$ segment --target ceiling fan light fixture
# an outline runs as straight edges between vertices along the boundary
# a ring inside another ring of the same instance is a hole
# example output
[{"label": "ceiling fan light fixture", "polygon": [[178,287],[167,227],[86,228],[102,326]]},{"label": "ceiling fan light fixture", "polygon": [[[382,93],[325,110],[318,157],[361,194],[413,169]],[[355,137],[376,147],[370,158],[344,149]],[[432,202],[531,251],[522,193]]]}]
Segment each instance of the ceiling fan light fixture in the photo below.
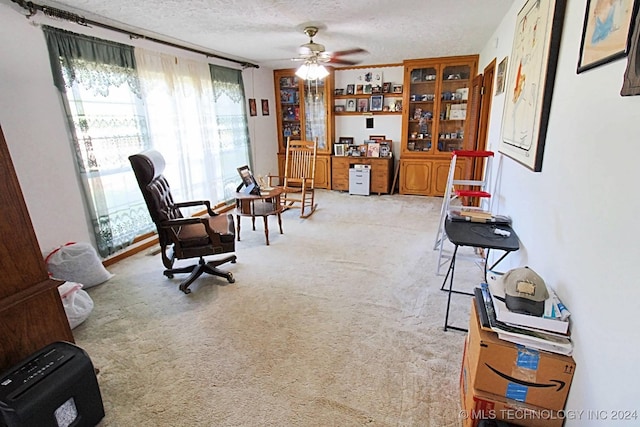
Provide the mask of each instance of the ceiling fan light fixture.
[{"label": "ceiling fan light fixture", "polygon": [[304,80],[314,80],[323,79],[329,75],[329,71],[322,65],[315,62],[306,62],[298,68],[295,74],[300,78]]}]

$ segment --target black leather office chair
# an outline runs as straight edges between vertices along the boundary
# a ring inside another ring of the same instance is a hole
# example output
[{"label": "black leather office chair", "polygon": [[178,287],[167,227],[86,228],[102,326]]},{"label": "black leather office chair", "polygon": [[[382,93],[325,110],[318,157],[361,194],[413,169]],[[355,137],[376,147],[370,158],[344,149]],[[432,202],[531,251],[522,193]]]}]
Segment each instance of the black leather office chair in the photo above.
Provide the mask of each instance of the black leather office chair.
[{"label": "black leather office chair", "polygon": [[[165,163],[163,156],[157,150],[147,150],[141,153],[130,156],[129,159],[152,219],[157,229],[163,263],[165,268],[164,275],[169,278],[173,278],[174,274],[191,273],[189,277],[181,283],[179,288],[185,293],[191,292],[188,288],[192,282],[204,273],[225,277],[230,284],[235,282],[232,273],[223,271],[216,267],[227,262],[236,263],[236,255],[230,255],[221,259],[205,262],[205,256],[235,252],[235,226],[232,214],[217,214],[211,208],[210,202],[205,200],[174,203],[169,184],[163,174]],[[179,208],[200,206],[207,207],[208,217],[184,217]],[[198,264],[177,268],[173,267],[175,259],[189,259],[199,258]]]}]

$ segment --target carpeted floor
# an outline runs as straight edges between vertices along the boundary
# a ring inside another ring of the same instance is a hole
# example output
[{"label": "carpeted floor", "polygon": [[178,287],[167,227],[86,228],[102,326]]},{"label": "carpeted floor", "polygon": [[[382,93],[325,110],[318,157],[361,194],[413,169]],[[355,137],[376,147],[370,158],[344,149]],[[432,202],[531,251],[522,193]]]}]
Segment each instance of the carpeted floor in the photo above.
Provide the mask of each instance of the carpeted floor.
[{"label": "carpeted floor", "polygon": [[[234,285],[213,276],[200,277],[192,286],[188,296],[178,290],[180,276],[170,280],[163,276],[160,255],[140,254],[109,267],[115,278],[88,290],[96,306],[88,319],[73,331],[77,344],[88,352],[97,369],[106,415],[100,426],[460,426],[459,376],[465,333],[443,330],[447,293],[440,291],[443,277],[434,275],[438,255],[432,248],[442,199],[400,195],[364,197],[329,191],[318,191],[318,211],[307,220],[299,219],[297,210],[283,213],[284,235],[279,235],[275,218],[270,218],[270,246],[265,245],[262,221],[256,221],[257,230],[252,232],[249,218],[242,218],[242,241],[236,244],[238,263],[224,265],[236,278]],[[470,290],[481,280],[482,272],[471,262],[458,263],[454,288]],[[456,294],[452,298],[452,324],[467,326],[471,298]]]}]

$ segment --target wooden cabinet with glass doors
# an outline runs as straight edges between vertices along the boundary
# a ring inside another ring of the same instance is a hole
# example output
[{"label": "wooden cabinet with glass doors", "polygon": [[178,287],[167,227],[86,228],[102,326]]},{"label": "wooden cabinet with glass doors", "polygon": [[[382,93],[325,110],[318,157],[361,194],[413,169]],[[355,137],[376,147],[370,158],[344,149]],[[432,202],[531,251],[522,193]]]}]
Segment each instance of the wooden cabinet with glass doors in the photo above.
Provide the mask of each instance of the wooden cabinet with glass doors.
[{"label": "wooden cabinet with glass doors", "polygon": [[315,188],[330,188],[331,184],[331,146],[330,135],[333,135],[333,124],[332,99],[330,95],[333,91],[333,70],[327,67],[331,74],[322,80],[304,81],[295,75],[295,69],[274,70],[277,127],[278,133],[278,155],[279,175],[284,176],[284,170],[287,138],[299,140],[318,140],[318,151],[316,163]]},{"label": "wooden cabinet with glass doors", "polygon": [[[468,121],[467,108],[471,101],[471,83],[477,72],[478,55],[404,61],[404,100],[399,185],[400,193],[431,196],[442,196],[446,188],[446,183],[452,150],[472,149],[472,143],[467,136]],[[456,178],[460,178],[466,170],[465,162],[458,162],[456,170]]]}]

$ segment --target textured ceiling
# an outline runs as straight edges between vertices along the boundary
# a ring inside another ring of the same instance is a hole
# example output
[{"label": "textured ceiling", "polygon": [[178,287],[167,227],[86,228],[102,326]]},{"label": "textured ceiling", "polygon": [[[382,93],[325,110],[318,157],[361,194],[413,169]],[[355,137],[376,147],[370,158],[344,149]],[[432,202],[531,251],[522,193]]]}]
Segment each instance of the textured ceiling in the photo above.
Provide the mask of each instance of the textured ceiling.
[{"label": "textured ceiling", "polygon": [[115,26],[144,35],[192,47],[276,69],[297,66],[290,58],[297,56],[299,46],[310,41],[302,30],[309,24],[320,26],[320,30],[314,41],[325,45],[327,51],[337,51],[363,47],[368,53],[348,56],[362,65],[393,63],[400,63],[403,59],[433,57],[479,53],[512,5],[514,0],[232,0],[82,0],[38,1],[34,3],[58,8],[79,14],[91,20]]}]

